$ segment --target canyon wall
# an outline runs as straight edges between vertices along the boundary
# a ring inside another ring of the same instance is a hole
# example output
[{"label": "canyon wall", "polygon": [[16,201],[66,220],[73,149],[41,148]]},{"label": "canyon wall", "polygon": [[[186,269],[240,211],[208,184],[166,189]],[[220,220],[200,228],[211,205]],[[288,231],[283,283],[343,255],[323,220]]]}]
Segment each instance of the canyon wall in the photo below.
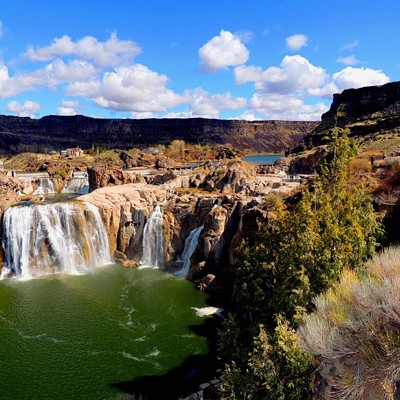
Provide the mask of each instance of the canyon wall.
[{"label": "canyon wall", "polygon": [[281,152],[302,140],[304,136],[315,128],[318,122],[292,121],[259,121],[223,120],[198,118],[182,119],[102,119],[79,116],[48,116],[37,119],[2,115],[0,119],[0,152],[7,153],[60,151],[62,149],[79,146],[84,149],[94,146],[105,146],[109,148],[120,148],[145,147],[157,144],[168,144],[177,139],[194,144],[210,145],[221,144],[230,144],[239,149],[248,149],[252,151],[267,153],[274,152]]},{"label": "canyon wall", "polygon": [[322,143],[325,135],[331,129],[335,127],[348,128],[351,136],[357,137],[369,135],[377,137],[377,135],[387,133],[400,133],[400,82],[392,82],[381,86],[372,86],[355,89],[348,89],[339,94],[334,94],[333,101],[329,110],[321,116],[321,122],[307,137],[306,142],[310,145],[318,145]]}]

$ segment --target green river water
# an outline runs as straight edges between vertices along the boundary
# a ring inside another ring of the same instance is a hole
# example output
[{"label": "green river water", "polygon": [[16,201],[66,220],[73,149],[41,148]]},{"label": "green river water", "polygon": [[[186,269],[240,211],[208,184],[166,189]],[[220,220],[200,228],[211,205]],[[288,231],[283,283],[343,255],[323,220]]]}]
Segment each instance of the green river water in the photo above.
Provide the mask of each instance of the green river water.
[{"label": "green river water", "polygon": [[[141,398],[127,394],[123,387],[141,377],[157,377],[180,365],[188,356],[208,353],[208,347],[205,338],[194,333],[196,327],[201,329],[205,320],[197,315],[195,308],[203,308],[206,303],[206,295],[194,288],[192,283],[151,268],[141,269],[125,269],[115,264],[99,268],[95,273],[74,276],[57,274],[30,280],[7,279],[0,281],[0,399],[112,399]],[[161,393],[159,399],[166,398]]]}]

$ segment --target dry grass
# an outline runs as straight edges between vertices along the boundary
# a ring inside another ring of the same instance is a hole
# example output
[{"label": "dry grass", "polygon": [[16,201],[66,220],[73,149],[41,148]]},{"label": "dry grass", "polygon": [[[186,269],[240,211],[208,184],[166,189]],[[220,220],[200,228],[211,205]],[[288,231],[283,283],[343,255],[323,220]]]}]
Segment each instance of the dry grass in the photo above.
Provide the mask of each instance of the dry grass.
[{"label": "dry grass", "polygon": [[324,366],[332,369],[336,390],[331,398],[359,400],[373,387],[379,389],[383,398],[392,399],[395,388],[395,382],[400,379],[400,248],[391,248],[376,256],[367,264],[367,273],[361,277],[352,271],[344,271],[340,284],[315,300],[316,312],[306,318],[305,324],[299,329],[300,344],[305,350],[319,358]]},{"label": "dry grass", "polygon": [[368,136],[359,138],[357,141],[360,151],[364,152],[379,153],[389,153],[393,151],[400,151],[400,135],[396,133],[388,133],[386,134],[380,134],[377,136]]}]

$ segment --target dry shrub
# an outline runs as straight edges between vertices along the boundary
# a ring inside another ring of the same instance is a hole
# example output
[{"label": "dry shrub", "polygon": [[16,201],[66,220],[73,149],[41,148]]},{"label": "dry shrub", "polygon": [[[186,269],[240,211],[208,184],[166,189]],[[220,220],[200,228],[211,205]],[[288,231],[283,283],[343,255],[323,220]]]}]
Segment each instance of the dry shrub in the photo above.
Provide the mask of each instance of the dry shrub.
[{"label": "dry shrub", "polygon": [[355,158],[349,163],[348,170],[351,176],[352,175],[361,175],[370,172],[372,168],[370,160],[366,158]]},{"label": "dry shrub", "polygon": [[344,399],[359,400],[367,398],[369,391],[379,389],[381,398],[392,399],[396,388],[396,383],[400,378],[400,247],[389,249],[374,257],[366,266],[366,273],[359,276],[353,271],[344,271],[340,283],[315,300],[316,310],[312,315],[307,316],[304,325],[299,328],[300,345],[303,349],[317,357],[321,362],[322,368],[329,373],[334,389],[331,394],[332,399]]}]

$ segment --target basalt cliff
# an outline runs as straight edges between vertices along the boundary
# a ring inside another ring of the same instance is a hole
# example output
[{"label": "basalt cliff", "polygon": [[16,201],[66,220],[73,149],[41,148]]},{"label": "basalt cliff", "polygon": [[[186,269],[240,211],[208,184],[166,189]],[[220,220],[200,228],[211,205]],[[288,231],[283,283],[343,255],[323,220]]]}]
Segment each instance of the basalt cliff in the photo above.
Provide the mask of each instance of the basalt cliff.
[{"label": "basalt cliff", "polygon": [[373,86],[356,89],[348,89],[338,94],[334,94],[333,101],[329,110],[322,115],[320,124],[311,132],[307,135],[306,142],[307,147],[315,146],[324,142],[327,132],[335,127],[348,128],[350,132],[350,136],[357,138],[369,137],[373,140],[382,134],[386,134],[390,133],[397,134],[400,132],[400,82],[393,82],[378,86]]},{"label": "basalt cliff", "polygon": [[89,148],[93,146],[104,146],[108,148],[120,148],[145,147],[157,144],[167,144],[176,139],[183,140],[188,143],[205,145],[230,144],[239,149],[248,149],[254,152],[266,153],[273,152],[282,152],[285,148],[290,147],[302,140],[304,136],[315,128],[318,122],[292,121],[252,121],[205,119],[201,118],[181,119],[100,119],[81,116],[48,116],[37,119],[9,116],[0,116],[0,152],[7,153],[58,151],[62,149],[79,146],[83,148]]}]

